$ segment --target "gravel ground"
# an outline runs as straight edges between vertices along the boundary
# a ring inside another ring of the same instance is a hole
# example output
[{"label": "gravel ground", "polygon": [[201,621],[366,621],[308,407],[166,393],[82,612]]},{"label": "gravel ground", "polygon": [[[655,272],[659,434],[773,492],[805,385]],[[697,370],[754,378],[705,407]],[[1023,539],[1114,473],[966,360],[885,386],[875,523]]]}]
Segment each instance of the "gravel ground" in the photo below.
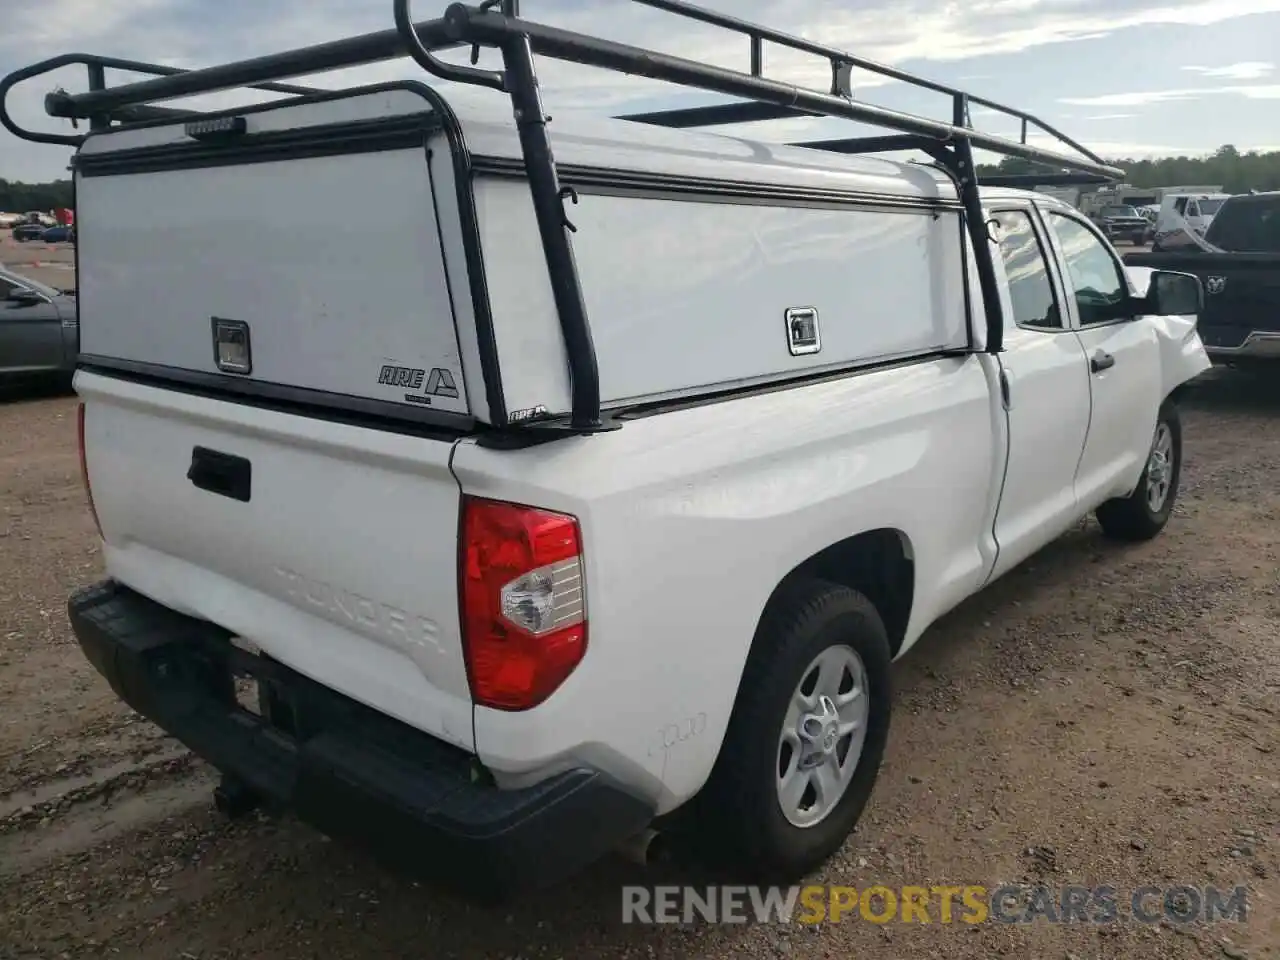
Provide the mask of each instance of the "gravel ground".
[{"label": "gravel ground", "polygon": [[1145,884],[1248,885],[1248,922],[1184,926],[923,925],[721,926],[657,927],[620,924],[620,883],[671,881],[680,871],[607,861],[575,882],[496,911],[463,904],[384,871],[363,856],[286,819],[225,822],[211,810],[209,770],[124,708],[82,658],[65,623],[67,592],[99,576],[100,562],[78,475],[72,398],[28,398],[0,402],[0,801],[0,957],[245,958],[829,957],[947,958],[1280,958],[1280,700],[1280,486],[1280,388],[1217,373],[1198,386],[1184,413],[1187,455],[1183,494],[1171,527],[1154,543],[1125,549],[1104,543],[1092,523],[1083,525],[938,624],[896,670],[895,723],[881,779],[860,828],[818,881],[845,884],[1109,884],[1124,892]]},{"label": "gravel ground", "polygon": [[66,243],[48,244],[33,241],[22,243],[13,240],[9,231],[0,230],[0,264],[24,276],[57,288],[74,286],[75,247]]}]

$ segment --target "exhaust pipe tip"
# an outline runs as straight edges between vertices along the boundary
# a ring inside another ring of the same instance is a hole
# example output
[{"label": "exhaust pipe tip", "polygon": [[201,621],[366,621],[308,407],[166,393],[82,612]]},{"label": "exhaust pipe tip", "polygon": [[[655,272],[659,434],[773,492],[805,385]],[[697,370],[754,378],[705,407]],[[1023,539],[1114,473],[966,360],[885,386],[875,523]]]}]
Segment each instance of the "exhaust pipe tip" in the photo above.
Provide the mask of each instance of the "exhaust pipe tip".
[{"label": "exhaust pipe tip", "polygon": [[659,858],[662,848],[659,832],[651,828],[646,828],[628,839],[617,847],[617,851],[621,856],[629,861],[644,867],[650,866]]}]

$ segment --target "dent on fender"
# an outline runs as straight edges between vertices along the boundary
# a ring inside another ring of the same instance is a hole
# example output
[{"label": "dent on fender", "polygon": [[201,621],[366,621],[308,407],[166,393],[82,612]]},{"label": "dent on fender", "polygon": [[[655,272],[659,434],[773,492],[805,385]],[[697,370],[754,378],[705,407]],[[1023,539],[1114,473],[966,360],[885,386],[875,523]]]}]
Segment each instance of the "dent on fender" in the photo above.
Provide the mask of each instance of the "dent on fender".
[{"label": "dent on fender", "polygon": [[1160,346],[1160,355],[1163,396],[1168,397],[1174,390],[1208,370],[1212,364],[1198,334],[1196,317],[1153,317],[1153,323]]},{"label": "dent on fender", "polygon": [[[1154,316],[1150,318],[1160,346],[1161,372],[1163,396],[1168,397],[1174,390],[1208,370],[1212,365],[1198,334],[1198,318],[1194,316]],[[1151,278],[1156,271],[1155,268],[1129,265],[1124,269],[1133,286],[1135,296],[1144,296],[1149,289]]]}]

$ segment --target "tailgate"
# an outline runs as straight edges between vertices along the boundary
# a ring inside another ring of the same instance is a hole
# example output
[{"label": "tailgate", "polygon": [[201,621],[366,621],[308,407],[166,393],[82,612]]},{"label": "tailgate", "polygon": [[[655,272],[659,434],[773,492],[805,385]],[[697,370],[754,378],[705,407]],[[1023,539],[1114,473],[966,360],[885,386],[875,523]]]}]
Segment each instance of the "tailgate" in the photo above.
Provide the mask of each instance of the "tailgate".
[{"label": "tailgate", "polygon": [[[444,137],[426,99],[404,89],[245,112],[235,133],[216,136],[178,124],[90,135],[75,160],[79,245],[79,287],[83,362],[96,367],[146,373],[161,379],[415,420],[469,413],[469,409],[427,146]],[[455,191],[444,189],[439,201],[457,203]]]},{"label": "tailgate", "polygon": [[452,442],[366,429],[195,396],[81,371],[75,385],[85,404],[85,453],[93,500],[102,527],[107,571],[121,582],[180,612],[207,619],[254,642],[266,653],[327,686],[465,749],[473,749],[471,703],[459,632],[457,552],[460,490],[449,469]]}]

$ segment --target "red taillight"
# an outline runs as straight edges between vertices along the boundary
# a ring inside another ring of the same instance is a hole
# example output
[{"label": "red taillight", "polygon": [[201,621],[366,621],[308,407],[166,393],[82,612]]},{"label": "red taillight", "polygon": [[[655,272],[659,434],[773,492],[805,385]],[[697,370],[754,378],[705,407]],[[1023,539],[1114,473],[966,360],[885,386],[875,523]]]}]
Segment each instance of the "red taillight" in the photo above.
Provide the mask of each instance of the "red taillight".
[{"label": "red taillight", "polygon": [[82,401],[78,404],[77,415],[77,433],[79,461],[82,481],[86,494],[91,515],[100,538],[102,538],[102,530],[94,502],[88,474],[85,446],[85,405]]},{"label": "red taillight", "polygon": [[579,522],[572,516],[504,502],[468,497],[463,502],[461,558],[462,631],[472,695],[476,704],[503,710],[526,710],[546,700],[576,668],[586,651],[587,629]]}]

